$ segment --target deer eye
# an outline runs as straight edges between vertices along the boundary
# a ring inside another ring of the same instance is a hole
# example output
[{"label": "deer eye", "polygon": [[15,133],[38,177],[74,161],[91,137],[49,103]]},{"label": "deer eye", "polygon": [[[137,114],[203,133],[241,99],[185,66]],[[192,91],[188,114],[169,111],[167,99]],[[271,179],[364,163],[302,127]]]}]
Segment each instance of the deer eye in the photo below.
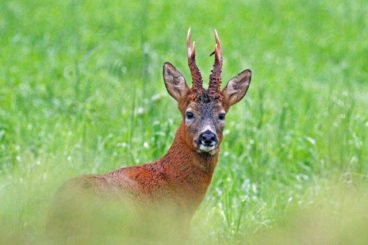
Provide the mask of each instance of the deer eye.
[{"label": "deer eye", "polygon": [[186,118],[189,119],[193,119],[194,118],[194,114],[192,112],[188,111],[187,113],[186,111]]},{"label": "deer eye", "polygon": [[225,118],[225,113],[220,113],[218,116],[219,120],[224,120]]}]

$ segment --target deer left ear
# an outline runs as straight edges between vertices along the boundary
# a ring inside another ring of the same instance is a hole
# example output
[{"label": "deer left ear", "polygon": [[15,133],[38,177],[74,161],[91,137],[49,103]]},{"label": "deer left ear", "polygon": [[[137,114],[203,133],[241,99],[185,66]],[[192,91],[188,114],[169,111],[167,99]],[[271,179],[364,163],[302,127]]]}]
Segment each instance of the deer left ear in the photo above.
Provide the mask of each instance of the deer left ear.
[{"label": "deer left ear", "polygon": [[246,69],[231,79],[223,90],[222,92],[224,96],[225,103],[229,105],[230,106],[240,101],[245,95],[249,87],[251,80],[251,70],[247,69]]}]

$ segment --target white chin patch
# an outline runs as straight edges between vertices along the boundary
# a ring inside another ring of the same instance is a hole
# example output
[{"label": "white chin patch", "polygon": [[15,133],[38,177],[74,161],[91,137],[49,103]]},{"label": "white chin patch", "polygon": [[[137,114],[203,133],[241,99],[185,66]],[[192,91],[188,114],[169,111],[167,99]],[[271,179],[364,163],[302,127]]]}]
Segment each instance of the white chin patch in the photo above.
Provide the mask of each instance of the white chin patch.
[{"label": "white chin patch", "polygon": [[204,152],[212,154],[210,155],[214,154],[214,150],[216,146],[215,145],[211,146],[207,146],[201,145],[199,147],[200,152]]}]

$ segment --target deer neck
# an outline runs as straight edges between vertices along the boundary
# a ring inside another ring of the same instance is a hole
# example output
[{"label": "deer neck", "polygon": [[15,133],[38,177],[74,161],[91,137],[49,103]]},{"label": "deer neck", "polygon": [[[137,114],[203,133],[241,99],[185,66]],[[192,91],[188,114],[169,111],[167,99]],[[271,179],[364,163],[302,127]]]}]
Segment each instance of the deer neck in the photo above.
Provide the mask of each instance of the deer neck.
[{"label": "deer neck", "polygon": [[167,154],[160,160],[157,163],[162,171],[167,177],[171,187],[173,189],[177,192],[182,192],[182,196],[195,205],[200,203],[202,200],[212,179],[213,173],[217,163],[218,157],[218,152],[213,155],[197,153],[187,142],[185,138],[185,126],[183,122],[177,131],[175,139]]}]

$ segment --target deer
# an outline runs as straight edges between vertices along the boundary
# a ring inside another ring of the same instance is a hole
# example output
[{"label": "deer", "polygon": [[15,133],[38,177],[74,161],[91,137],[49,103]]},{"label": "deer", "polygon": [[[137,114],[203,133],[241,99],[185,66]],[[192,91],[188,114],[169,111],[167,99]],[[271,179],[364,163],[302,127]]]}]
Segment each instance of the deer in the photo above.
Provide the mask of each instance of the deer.
[{"label": "deer", "polygon": [[214,56],[214,63],[209,79],[208,89],[203,88],[203,81],[201,73],[196,63],[196,55],[195,42],[191,42],[191,29],[189,28],[187,36],[187,59],[192,81],[192,88],[189,87],[184,77],[175,66],[168,62],[163,64],[163,80],[168,93],[176,101],[182,120],[177,130],[172,144],[165,155],[158,160],[138,166],[124,167],[108,173],[99,175],[89,175],[75,178],[67,182],[63,189],[92,190],[93,193],[113,193],[127,197],[139,203],[151,204],[169,201],[180,213],[185,213],[188,223],[205,196],[212,179],[219,157],[220,147],[223,140],[223,132],[225,125],[225,117],[231,107],[242,99],[246,94],[250,85],[252,74],[250,69],[245,69],[229,80],[225,87],[221,90],[221,77],[223,61],[221,45],[218,33],[214,30],[215,40],[215,49],[210,56]]}]

